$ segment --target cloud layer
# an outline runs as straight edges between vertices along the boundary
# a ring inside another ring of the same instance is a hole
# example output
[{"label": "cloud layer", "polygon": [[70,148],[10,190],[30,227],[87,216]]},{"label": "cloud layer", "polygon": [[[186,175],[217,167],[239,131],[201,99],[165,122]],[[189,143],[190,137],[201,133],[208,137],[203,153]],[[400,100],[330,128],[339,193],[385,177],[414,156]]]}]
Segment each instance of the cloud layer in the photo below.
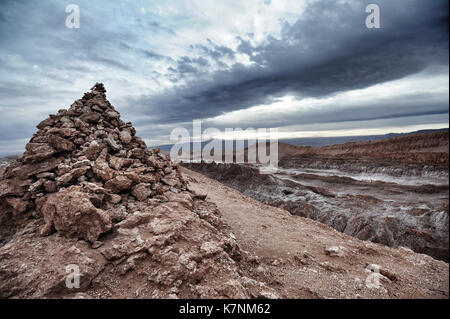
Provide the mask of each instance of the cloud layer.
[{"label": "cloud layer", "polygon": [[64,3],[55,0],[46,2],[26,1],[2,1],[0,13],[0,64],[3,71],[0,80],[0,154],[19,151],[39,120],[61,108],[66,107],[96,82],[104,81],[110,99],[123,114],[124,119],[135,122],[139,133],[153,144],[167,140],[173,127],[186,126],[194,119],[203,119],[206,126],[227,127],[273,127],[302,129],[302,125],[335,126],[345,122],[348,129],[359,128],[369,121],[383,125],[383,120],[391,126],[437,124],[448,116],[448,1],[378,1],[381,17],[381,29],[367,29],[365,25],[367,1],[239,1],[214,4],[203,1],[133,1],[127,2],[79,1],[81,29],[67,29],[64,24],[67,15]]}]

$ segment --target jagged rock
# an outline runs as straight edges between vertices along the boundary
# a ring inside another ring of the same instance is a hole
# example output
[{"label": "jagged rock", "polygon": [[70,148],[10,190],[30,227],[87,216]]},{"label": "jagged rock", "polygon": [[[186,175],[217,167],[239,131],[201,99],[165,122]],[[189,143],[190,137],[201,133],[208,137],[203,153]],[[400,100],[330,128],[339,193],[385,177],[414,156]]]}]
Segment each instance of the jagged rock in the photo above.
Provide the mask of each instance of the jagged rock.
[{"label": "jagged rock", "polygon": [[140,181],[144,183],[155,183],[156,181],[156,177],[152,174],[147,174],[149,173],[145,174],[139,175]]},{"label": "jagged rock", "polygon": [[106,182],[105,187],[107,189],[114,193],[117,193],[125,190],[129,190],[131,187],[133,183],[133,181],[127,177],[122,175],[120,175]]},{"label": "jagged rock", "polygon": [[54,124],[54,120],[52,118],[48,118],[44,120],[37,125],[37,128],[40,129],[45,129],[43,128],[48,127]]},{"label": "jagged rock", "polygon": [[178,185],[179,181],[177,179],[173,178],[162,178],[161,181],[166,184],[173,187],[177,185]]},{"label": "jagged rock", "polygon": [[102,92],[100,93],[105,93],[106,91],[106,89],[105,89],[103,84],[98,82],[90,89],[93,91]]},{"label": "jagged rock", "polygon": [[119,170],[123,167],[126,167],[132,164],[133,163],[133,159],[118,157],[111,155],[109,157],[109,165],[115,170]]},{"label": "jagged rock", "polygon": [[148,166],[156,168],[162,168],[163,166],[163,164],[155,158],[156,157],[152,155],[147,158],[146,163]]},{"label": "jagged rock", "polygon": [[[75,239],[61,237],[56,240],[52,237],[26,236],[15,236],[9,244],[0,248],[0,260],[2,260],[2,270],[0,274],[0,298],[9,298],[20,295],[26,298],[36,298],[68,296],[87,288],[95,277],[103,270],[107,261],[97,250],[91,249],[86,242]],[[80,288],[69,289],[66,284],[68,274],[67,270],[72,265],[77,265],[80,272]],[[28,230],[32,235],[38,227],[38,221],[29,222]]]},{"label": "jagged rock", "polygon": [[104,188],[95,183],[87,182],[83,184],[83,185],[86,190],[90,192],[102,194],[106,194],[109,192]]},{"label": "jagged rock", "polygon": [[73,137],[78,135],[79,134],[78,130],[77,130],[73,128],[52,128],[48,130],[47,133],[60,136],[63,137]]},{"label": "jagged rock", "polygon": [[344,248],[339,246],[331,246],[326,248],[325,249],[325,254],[330,256],[333,257],[342,257],[345,255]]},{"label": "jagged rock", "polygon": [[132,194],[140,201],[142,201],[149,197],[150,196],[152,192],[151,187],[151,185],[147,183],[143,183],[136,185],[132,190]]},{"label": "jagged rock", "polygon": [[76,149],[76,148],[75,144],[61,137],[59,137],[55,135],[49,135],[48,137],[48,141],[49,145],[56,149],[57,151],[64,152],[72,151]]},{"label": "jagged rock", "polygon": [[28,188],[30,185],[29,181],[22,181],[14,179],[8,179],[4,180],[0,180],[0,198],[6,197],[9,196],[22,196]]},{"label": "jagged rock", "polygon": [[39,191],[44,184],[45,180],[44,179],[40,179],[38,180],[29,186],[28,191],[29,191],[33,193]]},{"label": "jagged rock", "polygon": [[110,217],[113,222],[114,223],[118,224],[119,223],[128,217],[128,215],[129,215],[125,206],[120,206],[107,210],[106,212]]},{"label": "jagged rock", "polygon": [[45,181],[43,185],[46,192],[48,193],[52,193],[56,192],[58,188],[56,183],[52,181]]},{"label": "jagged rock", "polygon": [[47,178],[51,179],[55,178],[56,174],[51,172],[43,172],[45,173],[36,174],[36,177],[40,179],[41,178]]},{"label": "jagged rock", "polygon": [[121,150],[121,146],[118,144],[117,143],[112,136],[109,136],[106,140],[107,144],[111,147],[112,150],[116,151],[116,152]]},{"label": "jagged rock", "polygon": [[[81,186],[72,186],[63,191],[49,195],[44,199],[39,202],[39,209],[43,216],[46,223],[45,229],[52,227],[62,235],[68,237],[82,238],[94,243],[100,235],[110,230],[112,225],[109,216],[101,210],[96,208],[91,202],[88,195],[82,191]],[[42,233],[47,234],[48,230]]]},{"label": "jagged rock", "polygon": [[66,185],[70,182],[79,177],[83,175],[87,172],[88,168],[89,167],[78,167],[80,168],[76,168],[65,174],[57,178],[56,177],[56,182],[57,186],[61,186]]},{"label": "jagged rock", "polygon": [[115,119],[119,119],[120,115],[118,112],[112,111],[108,111],[110,112],[106,112],[106,116],[109,118]]},{"label": "jagged rock", "polygon": [[27,152],[24,153],[23,160],[26,163],[33,163],[41,161],[45,159],[47,159],[55,155],[56,153],[55,149],[49,145],[44,143],[29,143],[26,148]]},{"label": "jagged rock", "polygon": [[86,156],[89,160],[96,160],[98,156],[102,149],[102,148],[97,141],[95,141],[95,140],[91,142],[89,146],[86,150],[85,152]]},{"label": "jagged rock", "polygon": [[141,181],[139,174],[135,171],[133,170],[129,170],[124,172],[124,176],[125,176],[135,183],[140,183]]},{"label": "jagged rock", "polygon": [[124,144],[128,144],[132,141],[132,137],[130,132],[127,130],[122,130],[120,133],[120,139]]},{"label": "jagged rock", "polygon": [[101,120],[101,116],[99,113],[95,112],[87,112],[89,113],[85,113],[79,118],[82,120],[86,122],[94,124],[95,123],[99,122],[100,118]]},{"label": "jagged rock", "polygon": [[78,161],[70,166],[72,166],[72,168],[76,168],[84,166],[91,166],[91,161],[86,159]]},{"label": "jagged rock", "polygon": [[9,197],[5,199],[8,204],[14,211],[18,213],[22,213],[25,211],[26,211],[28,203],[20,198],[13,197]]},{"label": "jagged rock", "polygon": [[18,167],[8,167],[5,173],[7,178],[18,178],[19,180],[23,180],[34,175],[44,172],[48,172],[56,168],[60,161],[60,158],[51,158],[47,160],[39,163],[30,164],[26,165],[21,165]]},{"label": "jagged rock", "polygon": [[93,166],[93,173],[99,177],[104,181],[110,181],[115,175],[115,171],[109,167],[109,166],[106,160],[107,150],[108,149],[103,149],[101,153],[96,160]]},{"label": "jagged rock", "polygon": [[110,196],[110,200],[112,204],[118,204],[121,200],[122,199],[120,195],[116,194],[111,194]]},{"label": "jagged rock", "polygon": [[91,202],[95,207],[99,208],[103,206],[105,198],[105,195],[103,194],[89,194],[89,198]]}]

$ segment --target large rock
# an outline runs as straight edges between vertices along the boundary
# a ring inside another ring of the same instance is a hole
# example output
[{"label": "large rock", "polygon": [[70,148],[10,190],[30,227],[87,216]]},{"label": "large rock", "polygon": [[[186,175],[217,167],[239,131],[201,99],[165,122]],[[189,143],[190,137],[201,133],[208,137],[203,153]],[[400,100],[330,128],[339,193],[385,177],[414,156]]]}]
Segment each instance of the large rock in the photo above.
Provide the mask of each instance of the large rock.
[{"label": "large rock", "polygon": [[0,199],[4,197],[11,196],[22,196],[28,188],[29,187],[31,183],[30,183],[26,181],[22,181],[15,179],[8,179],[4,180],[0,180]]},{"label": "large rock", "polygon": [[47,159],[55,155],[56,153],[55,149],[49,145],[45,143],[29,143],[26,147],[27,151],[24,154],[23,159],[22,157],[23,162],[28,163],[32,163],[39,162],[43,160]]},{"label": "large rock", "polygon": [[105,184],[105,188],[109,190],[113,193],[118,193],[125,190],[129,190],[131,187],[133,183],[133,181],[127,177],[122,175],[120,175],[110,180]]},{"label": "large rock", "polygon": [[104,233],[110,230],[112,225],[109,216],[101,210],[96,208],[90,201],[88,194],[84,193],[80,186],[71,186],[65,190],[47,196],[47,198],[41,200],[38,207],[43,216],[46,223],[42,231],[42,235],[50,235],[52,228],[65,237],[72,237],[79,238],[94,242]]},{"label": "large rock", "polygon": [[121,150],[121,146],[116,142],[112,136],[108,136],[108,138],[106,140],[107,144],[110,146],[113,151],[117,151],[116,152]]},{"label": "large rock", "polygon": [[132,194],[140,201],[142,201],[146,199],[152,194],[151,185],[147,183],[141,183],[132,188]]},{"label": "large rock", "polygon": [[127,130],[122,130],[120,133],[120,138],[122,142],[122,143],[127,144],[128,144],[132,141],[132,137],[130,132]]},{"label": "large rock", "polygon": [[24,180],[31,176],[36,175],[43,172],[49,172],[57,167],[61,160],[60,158],[51,158],[47,160],[39,163],[28,164],[26,165],[21,165],[17,167],[11,167],[7,168],[5,174],[7,178],[16,178],[19,180]]},{"label": "large rock", "polygon": [[49,135],[48,138],[49,145],[56,149],[57,151],[64,152],[72,151],[76,148],[75,144],[68,140],[58,136],[54,135]]},{"label": "large rock", "polygon": [[111,169],[106,160],[107,154],[108,149],[103,149],[101,153],[96,160],[93,166],[93,170],[94,174],[104,181],[108,181],[112,179],[115,175],[115,170]]},{"label": "large rock", "polygon": [[86,173],[89,168],[90,167],[85,166],[83,167],[76,168],[65,174],[57,178],[56,177],[56,182],[57,186],[67,185],[69,183],[75,179],[78,178]]},{"label": "large rock", "polygon": [[79,134],[78,130],[73,128],[52,128],[48,130],[47,133],[52,134],[58,135],[62,137],[73,137]]}]

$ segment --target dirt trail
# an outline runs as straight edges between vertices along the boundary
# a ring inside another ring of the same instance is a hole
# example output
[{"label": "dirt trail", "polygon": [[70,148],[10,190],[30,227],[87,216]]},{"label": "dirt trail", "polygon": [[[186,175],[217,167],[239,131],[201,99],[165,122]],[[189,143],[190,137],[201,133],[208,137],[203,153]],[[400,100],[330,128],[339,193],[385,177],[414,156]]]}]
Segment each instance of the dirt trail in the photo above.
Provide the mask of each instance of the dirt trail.
[{"label": "dirt trail", "polygon": [[[292,215],[287,211],[266,205],[247,197],[233,189],[193,171],[183,168],[183,173],[189,182],[189,188],[199,193],[207,194],[207,199],[218,206],[225,222],[231,227],[240,247],[259,257],[255,259],[254,275],[270,282],[272,287],[288,298],[448,298],[449,278],[449,270],[448,263],[436,260],[426,255],[416,253],[406,248],[393,249],[382,245],[366,242],[350,237],[316,221]],[[381,266],[381,275],[375,275],[365,268],[372,263]],[[380,279],[378,288],[374,288],[372,284],[375,277]]]}]

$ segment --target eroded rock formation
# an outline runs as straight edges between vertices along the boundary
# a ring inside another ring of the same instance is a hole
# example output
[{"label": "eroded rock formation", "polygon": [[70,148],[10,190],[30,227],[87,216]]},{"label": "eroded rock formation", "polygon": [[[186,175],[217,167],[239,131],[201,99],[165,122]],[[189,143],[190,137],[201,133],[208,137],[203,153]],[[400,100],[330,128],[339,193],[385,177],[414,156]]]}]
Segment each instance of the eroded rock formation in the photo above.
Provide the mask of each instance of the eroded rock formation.
[{"label": "eroded rock formation", "polygon": [[[217,180],[240,191],[244,194],[272,206],[284,209],[295,215],[309,218],[328,225],[339,231],[363,240],[367,240],[393,247],[406,246],[419,253],[425,253],[438,259],[449,261],[449,224],[448,201],[448,185],[415,185],[401,184],[400,178],[395,182],[361,180],[339,175],[339,171],[321,173],[321,171],[297,171],[293,169],[281,171],[275,174],[260,174],[259,169],[247,165],[206,163],[185,163],[184,166]],[[418,183],[422,182],[423,178],[417,176]]]}]

